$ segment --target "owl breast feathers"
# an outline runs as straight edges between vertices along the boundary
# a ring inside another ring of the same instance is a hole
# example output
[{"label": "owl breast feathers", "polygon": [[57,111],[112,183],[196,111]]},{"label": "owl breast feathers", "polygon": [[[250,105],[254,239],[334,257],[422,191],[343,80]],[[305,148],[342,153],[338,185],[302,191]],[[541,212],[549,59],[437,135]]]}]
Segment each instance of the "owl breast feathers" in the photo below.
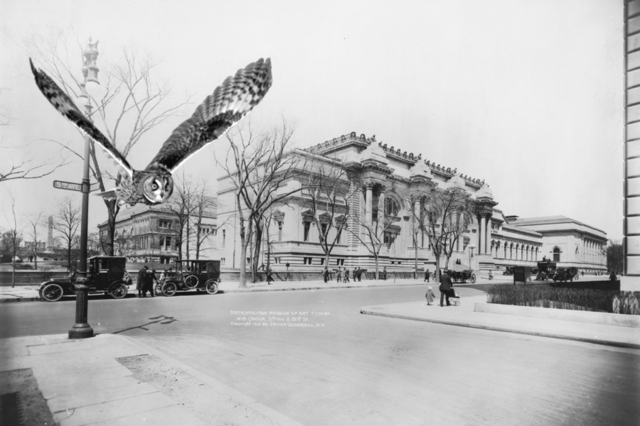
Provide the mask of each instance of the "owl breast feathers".
[{"label": "owl breast feathers", "polygon": [[30,58],[30,65],[37,85],[41,92],[56,109],[79,129],[108,152],[124,171],[118,188],[99,194],[108,199],[115,198],[121,204],[135,205],[136,203],[157,204],[165,202],[171,195],[173,190],[173,181],[172,174],[182,163],[209,143],[217,139],[238,122],[262,100],[272,84],[271,65],[270,59],[260,59],[237,71],[234,76],[230,76],[208,96],[196,109],[192,116],[177,127],[163,144],[159,151],[143,171],[133,170],[126,159],[77,107],[71,99],[44,71],[36,69]]}]

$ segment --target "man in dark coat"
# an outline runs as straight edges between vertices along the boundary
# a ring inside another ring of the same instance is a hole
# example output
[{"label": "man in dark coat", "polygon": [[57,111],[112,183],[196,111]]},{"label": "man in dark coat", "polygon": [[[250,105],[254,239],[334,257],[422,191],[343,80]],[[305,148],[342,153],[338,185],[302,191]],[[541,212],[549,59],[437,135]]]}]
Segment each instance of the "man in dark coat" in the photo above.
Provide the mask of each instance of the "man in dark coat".
[{"label": "man in dark coat", "polygon": [[139,270],[137,278],[136,289],[138,292],[138,297],[144,297],[142,294],[143,289],[146,281],[146,274],[148,270],[148,266],[145,265],[144,267]]},{"label": "man in dark coat", "polygon": [[144,278],[144,285],[142,289],[143,298],[144,297],[146,297],[147,290],[152,298],[153,296],[154,298],[154,282],[158,283],[157,276],[156,278],[155,270],[148,270],[148,267]]},{"label": "man in dark coat", "polygon": [[440,285],[439,290],[441,295],[440,300],[440,306],[443,307],[443,298],[446,298],[446,306],[450,306],[449,296],[452,289],[452,281],[447,271],[442,271],[440,275]]}]

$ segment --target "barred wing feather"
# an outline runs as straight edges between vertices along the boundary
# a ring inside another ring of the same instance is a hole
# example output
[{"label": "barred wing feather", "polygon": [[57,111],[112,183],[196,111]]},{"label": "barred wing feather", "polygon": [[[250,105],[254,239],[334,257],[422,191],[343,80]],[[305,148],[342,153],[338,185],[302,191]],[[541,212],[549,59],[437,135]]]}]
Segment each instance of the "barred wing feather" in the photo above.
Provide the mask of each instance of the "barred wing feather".
[{"label": "barred wing feather", "polygon": [[260,59],[237,72],[233,77],[229,77],[210,95],[196,109],[193,115],[174,130],[170,137],[166,140],[158,153],[147,167],[147,170],[160,166],[173,172],[192,155],[208,144],[221,136],[231,127],[239,121],[256,105],[262,100],[272,84],[271,67],[270,59]]},{"label": "barred wing feather", "polygon": [[31,68],[35,78],[36,83],[41,92],[54,107],[59,112],[74,124],[77,128],[96,142],[109,154],[111,155],[118,165],[119,165],[131,176],[133,172],[132,168],[124,157],[98,129],[94,126],[92,122],[83,115],[71,99],[44,71],[36,69],[31,59],[29,59]]}]

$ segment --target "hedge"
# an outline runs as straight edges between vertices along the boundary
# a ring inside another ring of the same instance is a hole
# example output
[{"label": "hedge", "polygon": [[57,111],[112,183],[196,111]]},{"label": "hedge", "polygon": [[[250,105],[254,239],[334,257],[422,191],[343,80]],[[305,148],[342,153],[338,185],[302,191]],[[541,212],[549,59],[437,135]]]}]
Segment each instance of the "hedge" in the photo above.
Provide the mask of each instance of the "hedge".
[{"label": "hedge", "polygon": [[523,306],[603,312],[625,314],[640,315],[640,292],[629,292],[609,290],[578,289],[568,288],[554,288],[546,285],[526,286],[494,285],[488,289],[487,298],[488,303]]}]

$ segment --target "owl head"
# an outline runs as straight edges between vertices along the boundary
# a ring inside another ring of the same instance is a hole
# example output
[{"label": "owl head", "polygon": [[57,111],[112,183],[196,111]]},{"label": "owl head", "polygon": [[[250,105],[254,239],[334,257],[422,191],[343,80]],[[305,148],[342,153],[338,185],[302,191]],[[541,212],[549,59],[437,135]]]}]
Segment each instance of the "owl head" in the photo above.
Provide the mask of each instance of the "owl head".
[{"label": "owl head", "polygon": [[170,174],[148,174],[141,182],[141,192],[148,204],[158,204],[163,203],[172,195],[174,184],[173,180]]}]

